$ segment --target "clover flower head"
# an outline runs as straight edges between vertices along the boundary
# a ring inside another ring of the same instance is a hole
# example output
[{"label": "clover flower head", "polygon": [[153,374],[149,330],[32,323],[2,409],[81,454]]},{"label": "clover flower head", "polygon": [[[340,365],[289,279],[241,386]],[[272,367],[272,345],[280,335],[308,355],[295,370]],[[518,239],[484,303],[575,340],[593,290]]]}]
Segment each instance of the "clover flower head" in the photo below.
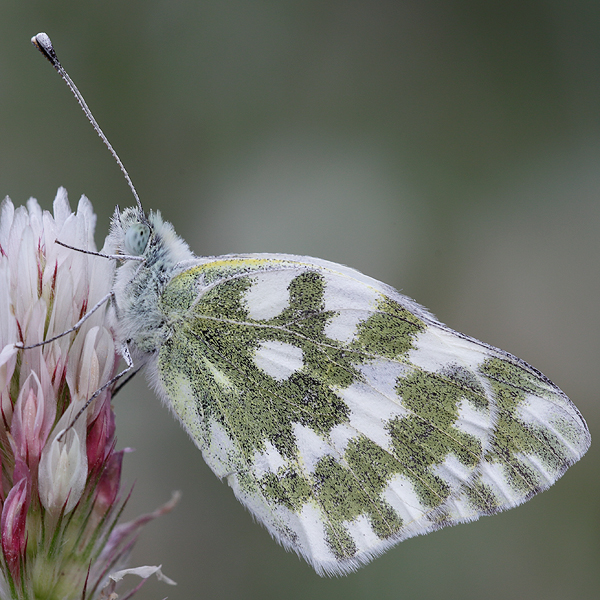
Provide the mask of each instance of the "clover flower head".
[{"label": "clover flower head", "polygon": [[114,376],[118,359],[105,305],[88,317],[80,328],[49,343],[28,348],[71,329],[87,311],[110,292],[115,266],[113,261],[78,252],[57,244],[56,239],[78,249],[95,250],[93,237],[96,218],[90,202],[82,196],[75,214],[70,209],[65,189],[58,189],[52,214],[42,210],[34,199],[16,209],[7,197],[0,207],[0,598],[23,599],[42,597],[51,600],[106,598],[112,593],[141,525],[170,509],[172,504],[123,526],[116,523],[123,506],[119,493],[123,452],[115,451],[115,423],[110,388],[97,396],[76,421],[74,417],[94,393]]}]

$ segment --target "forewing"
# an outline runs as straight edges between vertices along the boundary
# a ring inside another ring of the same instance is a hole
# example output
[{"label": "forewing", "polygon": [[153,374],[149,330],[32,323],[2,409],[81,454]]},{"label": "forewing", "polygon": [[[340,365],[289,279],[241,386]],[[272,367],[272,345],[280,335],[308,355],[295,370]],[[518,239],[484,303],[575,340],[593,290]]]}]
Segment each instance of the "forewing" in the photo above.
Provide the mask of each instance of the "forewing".
[{"label": "forewing", "polygon": [[198,262],[170,281],[160,302],[173,333],[158,353],[157,386],[201,450],[207,463],[219,477],[226,477],[234,492],[280,542],[305,557],[319,573],[341,574],[353,569],[405,538],[515,506],[551,485],[589,447],[589,434],[582,416],[564,394],[538,371],[511,355],[448,329],[415,303],[389,287],[346,267],[305,257],[258,255],[222,257]]}]

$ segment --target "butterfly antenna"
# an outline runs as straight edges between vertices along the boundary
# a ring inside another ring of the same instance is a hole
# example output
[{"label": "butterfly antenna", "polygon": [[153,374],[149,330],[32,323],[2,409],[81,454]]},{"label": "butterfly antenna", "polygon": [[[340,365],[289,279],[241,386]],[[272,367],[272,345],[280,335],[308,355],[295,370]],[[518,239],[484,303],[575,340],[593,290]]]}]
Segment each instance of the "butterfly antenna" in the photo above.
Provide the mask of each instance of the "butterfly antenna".
[{"label": "butterfly antenna", "polygon": [[93,116],[82,95],[68,74],[59,61],[51,41],[47,34],[42,32],[38,34],[31,39],[32,44],[45,56],[66,83],[78,102],[93,127],[110,152],[120,168],[132,192],[137,203],[138,208],[143,212],[142,205],[136,190],[129,175],[122,162]]}]

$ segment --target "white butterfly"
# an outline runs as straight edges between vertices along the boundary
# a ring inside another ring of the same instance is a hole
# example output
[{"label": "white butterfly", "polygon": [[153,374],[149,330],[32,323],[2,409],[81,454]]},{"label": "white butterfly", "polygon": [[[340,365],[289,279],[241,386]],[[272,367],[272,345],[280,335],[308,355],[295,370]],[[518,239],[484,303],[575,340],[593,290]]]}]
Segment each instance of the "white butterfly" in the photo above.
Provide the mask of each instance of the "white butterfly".
[{"label": "white butterfly", "polygon": [[[303,556],[321,575],[349,572],[403,539],[516,506],[553,484],[589,448],[590,436],[585,421],[565,394],[534,368],[512,355],[447,328],[420,306],[390,287],[343,266],[314,258],[274,254],[239,255],[197,258],[158,213],[145,214],[140,205],[114,214],[108,242],[115,254],[126,258],[114,281],[115,327],[125,356],[144,366],[154,388],[184,426],[217,476],[226,479],[238,498],[281,544]],[[41,33],[34,39],[48,57],[49,51]]]}]

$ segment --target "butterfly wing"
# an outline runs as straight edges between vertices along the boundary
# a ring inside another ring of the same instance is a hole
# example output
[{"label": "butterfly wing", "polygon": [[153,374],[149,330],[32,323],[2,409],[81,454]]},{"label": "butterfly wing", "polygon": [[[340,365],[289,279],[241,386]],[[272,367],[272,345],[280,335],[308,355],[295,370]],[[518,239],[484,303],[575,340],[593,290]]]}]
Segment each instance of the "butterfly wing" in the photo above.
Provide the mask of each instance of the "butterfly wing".
[{"label": "butterfly wing", "polygon": [[282,544],[303,556],[321,574],[341,574],[354,569],[403,539],[513,507],[548,487],[588,450],[590,436],[583,418],[564,393],[531,366],[511,355],[447,328],[414,302],[385,285],[346,267],[312,258],[280,255],[247,255],[201,259],[171,280],[160,301],[172,334],[155,357],[153,376],[157,389],[182,422],[214,472],[229,483],[238,498]]}]

